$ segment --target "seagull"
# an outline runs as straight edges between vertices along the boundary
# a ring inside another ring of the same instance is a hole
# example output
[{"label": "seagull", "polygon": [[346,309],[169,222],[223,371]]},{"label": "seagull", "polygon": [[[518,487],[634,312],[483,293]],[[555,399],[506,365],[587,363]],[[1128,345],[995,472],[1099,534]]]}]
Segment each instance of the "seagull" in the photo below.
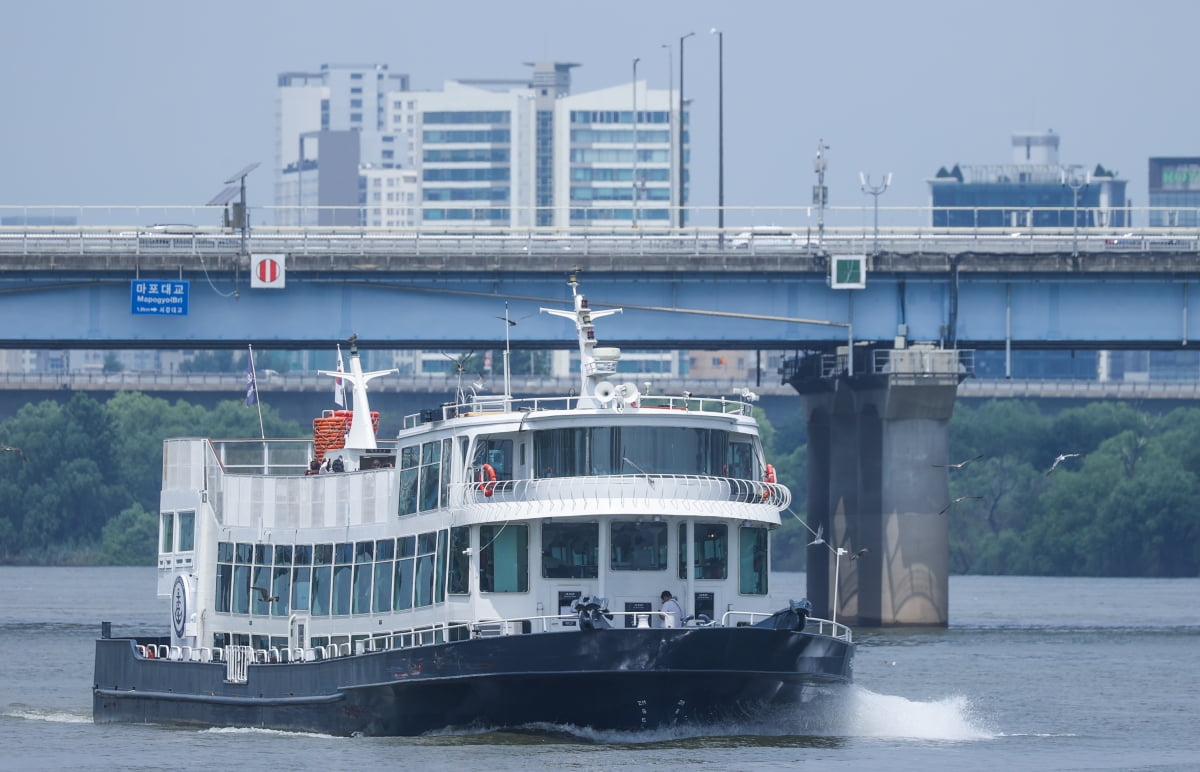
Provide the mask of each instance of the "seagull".
[{"label": "seagull", "polygon": [[808,546],[812,546],[826,543],[822,536],[823,532],[823,524],[819,524],[816,532],[814,540],[808,543]]},{"label": "seagull", "polygon": [[267,590],[258,586],[253,586],[252,589],[258,591],[260,598],[263,602],[271,602],[280,600],[278,596],[269,595]]},{"label": "seagull", "polygon": [[983,498],[980,496],[961,496],[954,499],[943,508],[938,514],[945,514],[952,506],[965,500],[972,499],[978,500]]},{"label": "seagull", "polygon": [[870,547],[865,547],[860,549],[853,554],[850,559],[853,561],[858,559],[866,554],[870,551]]},{"label": "seagull", "polygon": [[983,458],[983,453],[974,457],[957,463],[939,464],[932,464],[933,467],[938,467],[952,469],[962,469],[974,461]]},{"label": "seagull", "polygon": [[1059,454],[1054,461],[1051,467],[1045,473],[1048,477],[1059,465],[1059,464],[1068,459],[1081,456],[1081,453],[1068,453],[1066,454]]},{"label": "seagull", "polygon": [[22,449],[17,447],[6,445],[0,445],[0,452],[15,452],[19,454],[23,461],[27,461],[27,457]]}]

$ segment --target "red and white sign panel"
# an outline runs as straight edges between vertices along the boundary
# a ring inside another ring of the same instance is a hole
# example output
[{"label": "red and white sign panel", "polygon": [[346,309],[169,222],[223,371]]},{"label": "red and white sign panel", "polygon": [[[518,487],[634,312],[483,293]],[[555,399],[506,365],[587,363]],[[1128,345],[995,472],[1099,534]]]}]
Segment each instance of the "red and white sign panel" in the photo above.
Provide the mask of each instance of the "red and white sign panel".
[{"label": "red and white sign panel", "polygon": [[251,256],[251,288],[282,289],[285,285],[285,254],[256,254]]}]

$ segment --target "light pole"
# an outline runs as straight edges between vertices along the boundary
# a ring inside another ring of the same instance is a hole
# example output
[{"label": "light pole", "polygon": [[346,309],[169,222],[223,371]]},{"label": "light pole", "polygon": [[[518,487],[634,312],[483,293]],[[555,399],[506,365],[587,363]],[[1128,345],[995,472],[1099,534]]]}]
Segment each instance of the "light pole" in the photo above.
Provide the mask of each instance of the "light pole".
[{"label": "light pole", "polygon": [[824,144],[823,139],[819,139],[817,153],[813,163],[815,172],[818,176],[818,183],[813,189],[812,204],[818,207],[818,249],[823,251],[823,232],[824,228],[823,215],[824,209],[827,203],[827,189],[824,183],[824,177],[827,166],[827,160],[824,152],[830,148]]},{"label": "light pole", "polygon": [[634,57],[632,64],[632,114],[631,118],[632,124],[632,200],[632,225],[636,230],[637,224],[638,194],[637,121],[637,68],[640,58]]},{"label": "light pole", "polygon": [[711,28],[710,33],[718,36],[718,234],[719,243],[723,246],[724,236],[724,190],[723,137],[723,32],[715,28]]},{"label": "light pole", "polygon": [[685,127],[684,112],[685,99],[684,94],[684,41],[688,38],[694,36],[695,32],[690,32],[680,37],[679,117],[678,134],[678,157],[679,161],[677,186],[678,190],[679,226],[682,230],[685,224],[685,154],[684,131]]},{"label": "light pole", "polygon": [[1073,197],[1073,228],[1072,257],[1078,257],[1078,203],[1080,190],[1086,188],[1089,180],[1080,178],[1073,169],[1063,168],[1061,174],[1063,185],[1071,189]]},{"label": "light pole", "polygon": [[878,234],[879,230],[878,221],[878,204],[879,196],[886,191],[890,185],[892,178],[892,173],[887,173],[881,185],[872,186],[870,183],[870,177],[864,173],[860,171],[860,181],[862,191],[874,197],[874,233],[873,254],[878,254],[879,250],[878,245]]},{"label": "light pole", "polygon": [[[673,74],[673,52],[672,47],[669,43],[660,45],[668,52],[668,132],[670,148],[669,153],[668,175],[670,181],[675,157],[675,140],[673,130],[673,93],[674,89]],[[668,209],[668,227],[672,224],[673,218],[669,211],[670,203]]]}]

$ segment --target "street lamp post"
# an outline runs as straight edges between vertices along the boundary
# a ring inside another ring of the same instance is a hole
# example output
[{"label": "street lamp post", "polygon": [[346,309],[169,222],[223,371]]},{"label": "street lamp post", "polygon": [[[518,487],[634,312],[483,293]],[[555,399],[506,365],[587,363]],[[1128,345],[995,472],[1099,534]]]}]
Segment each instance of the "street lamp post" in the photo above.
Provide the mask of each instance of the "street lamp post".
[{"label": "street lamp post", "polygon": [[823,139],[819,139],[817,153],[813,163],[815,172],[818,176],[818,183],[813,189],[812,204],[818,207],[818,249],[823,251],[823,235],[824,227],[823,214],[828,198],[828,192],[824,182],[824,177],[827,166],[827,160],[824,153],[830,148],[825,145]]},{"label": "street lamp post", "polygon": [[724,174],[723,151],[723,31],[713,28],[709,32],[718,36],[718,234],[719,243],[723,246],[724,238]]},{"label": "street lamp post", "polygon": [[[674,163],[675,157],[674,149],[675,145],[675,140],[673,132],[673,118],[672,114],[674,85],[673,74],[673,53],[672,46],[668,43],[660,46],[668,52],[668,133],[670,146],[668,168],[668,180],[671,180],[671,168]],[[668,203],[668,227],[673,221],[673,217],[670,213]]]},{"label": "street lamp post", "polygon": [[632,124],[632,202],[632,225],[636,230],[637,224],[638,192],[637,123],[637,68],[640,58],[634,57],[632,64],[632,114],[631,118]]},{"label": "street lamp post", "polygon": [[878,221],[878,204],[879,196],[887,190],[891,183],[892,177],[891,172],[887,173],[882,182],[882,184],[873,186],[870,183],[870,177],[864,173],[860,171],[860,181],[862,191],[874,197],[874,231],[873,254],[878,254],[879,250],[878,243],[878,234],[879,230]]},{"label": "street lamp post", "polygon": [[684,96],[684,41],[688,38],[694,36],[695,32],[690,32],[680,37],[680,68],[679,91],[678,156],[679,161],[677,186],[678,194],[679,228],[683,228],[685,224],[685,155],[684,132],[685,127],[684,112],[685,101]]},{"label": "street lamp post", "polygon": [[1080,178],[1073,169],[1068,169],[1064,168],[1061,172],[1063,185],[1071,189],[1073,197],[1073,228],[1072,257],[1078,257],[1078,203],[1080,190],[1086,188],[1089,180]]}]

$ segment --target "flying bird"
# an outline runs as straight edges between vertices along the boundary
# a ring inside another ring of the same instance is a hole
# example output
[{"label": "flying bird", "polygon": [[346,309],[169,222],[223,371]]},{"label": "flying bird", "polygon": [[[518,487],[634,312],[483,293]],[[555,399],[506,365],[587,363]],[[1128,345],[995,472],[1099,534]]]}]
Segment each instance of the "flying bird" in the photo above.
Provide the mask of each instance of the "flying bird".
[{"label": "flying bird", "polygon": [[937,514],[941,515],[946,513],[952,506],[965,500],[974,499],[975,501],[983,498],[980,496],[960,496],[951,501],[940,511]]},{"label": "flying bird", "polygon": [[1064,461],[1071,458],[1079,457],[1081,453],[1069,453],[1065,454],[1059,454],[1054,461],[1051,467],[1044,473],[1048,476]]},{"label": "flying bird", "polygon": [[808,543],[808,546],[811,546],[826,543],[822,536],[823,532],[823,524],[819,524],[816,532],[814,540]]},{"label": "flying bird", "polygon": [[27,461],[27,457],[22,449],[17,447],[5,445],[0,445],[0,452],[14,452],[18,453],[23,461]]},{"label": "flying bird", "polygon": [[938,467],[952,469],[962,469],[974,461],[983,458],[983,453],[974,457],[957,463],[939,464],[932,464],[933,467]]},{"label": "flying bird", "polygon": [[258,586],[253,586],[252,589],[258,591],[260,598],[263,602],[273,602],[279,600],[278,596],[269,595],[267,590]]},{"label": "flying bird", "polygon": [[871,549],[868,547],[864,547],[855,552],[851,557],[850,560],[856,560],[868,553]]}]

